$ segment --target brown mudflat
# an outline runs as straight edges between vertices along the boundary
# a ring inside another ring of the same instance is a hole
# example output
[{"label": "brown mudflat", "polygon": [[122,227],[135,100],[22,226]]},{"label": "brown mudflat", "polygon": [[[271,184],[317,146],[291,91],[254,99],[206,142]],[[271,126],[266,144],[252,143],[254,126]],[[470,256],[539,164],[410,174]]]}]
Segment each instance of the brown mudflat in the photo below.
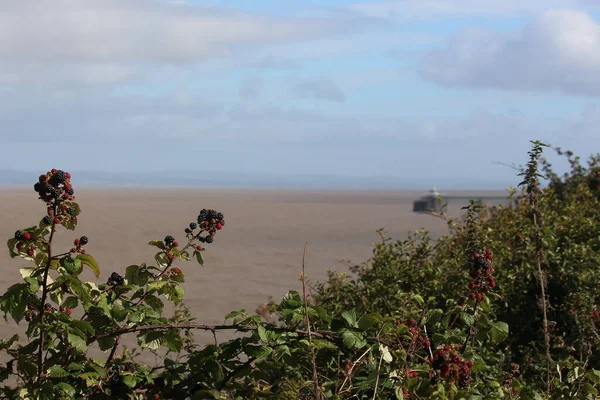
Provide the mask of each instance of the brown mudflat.
[{"label": "brown mudflat", "polygon": [[[379,240],[377,230],[383,227],[392,238],[403,239],[410,232],[424,227],[435,237],[447,232],[446,223],[441,219],[412,212],[412,201],[422,195],[422,191],[291,191],[224,189],[78,189],[77,200],[83,210],[75,233],[61,228],[57,234],[56,251],[68,251],[74,238],[83,235],[89,236],[87,251],[97,259],[101,268],[100,282],[105,282],[113,270],[122,273],[129,264],[151,263],[156,249],[147,245],[149,240],[161,239],[169,233],[182,243],[184,239],[183,229],[195,219],[201,208],[214,208],[224,213],[227,226],[216,236],[214,243],[206,246],[204,268],[193,262],[178,265],[185,273],[185,302],[192,308],[195,318],[208,324],[221,323],[229,311],[245,308],[252,312],[271,295],[278,299],[289,289],[302,290],[299,279],[304,243],[308,242],[306,258],[306,272],[309,279],[323,279],[328,269],[347,271],[346,260],[355,263],[366,261],[372,253],[372,245]],[[44,215],[45,207],[30,189],[0,188],[0,238],[4,244],[13,235],[15,230],[36,224]],[[21,279],[18,269],[28,264],[20,259],[11,260],[4,249],[0,282],[0,292]],[[449,215],[457,216],[467,201],[455,200],[449,203]],[[0,322],[0,338],[21,329],[13,325]],[[448,193],[461,196],[504,195],[502,191],[492,193],[472,192]],[[93,275],[87,271],[83,277],[93,281]]]}]

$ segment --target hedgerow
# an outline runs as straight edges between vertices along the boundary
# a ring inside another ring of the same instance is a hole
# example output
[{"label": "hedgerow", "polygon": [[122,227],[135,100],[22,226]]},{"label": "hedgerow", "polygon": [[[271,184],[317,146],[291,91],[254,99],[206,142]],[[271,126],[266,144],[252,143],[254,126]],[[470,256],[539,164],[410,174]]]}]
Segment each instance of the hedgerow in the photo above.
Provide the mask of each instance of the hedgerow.
[{"label": "hedgerow", "polygon": [[[0,341],[0,348],[7,360],[0,368],[0,394],[8,399],[517,399],[594,399],[600,386],[600,313],[598,300],[600,253],[600,157],[591,158],[586,168],[567,151],[572,170],[560,178],[542,156],[543,143],[534,141],[527,165],[521,169],[522,182],[517,189],[510,189],[506,205],[491,206],[471,201],[459,220],[436,214],[447,221],[449,233],[434,241],[426,230],[419,230],[405,240],[393,241],[381,230],[381,242],[375,245],[371,259],[347,272],[331,272],[325,282],[307,282],[302,264],[302,292],[290,291],[279,301],[272,300],[254,314],[242,309],[228,314],[223,325],[208,325],[197,322],[200,317],[184,305],[185,261],[204,263],[205,249],[225,227],[225,217],[217,211],[204,209],[179,235],[171,233],[148,244],[157,248],[154,262],[128,266],[122,271],[111,271],[106,282],[85,282],[80,278],[83,268],[90,268],[99,279],[100,267],[93,257],[93,238],[77,236],[71,249],[55,250],[54,237],[75,230],[81,211],[69,173],[57,169],[40,176],[34,187],[46,212],[37,225],[19,229],[8,242],[9,256],[29,261],[33,266],[21,269],[23,281],[10,286],[0,299],[0,309],[17,323],[26,324],[25,341],[16,335]],[[214,333],[214,344],[201,345],[192,333],[198,329]],[[152,365],[137,362],[136,352],[154,352],[161,361]],[[124,351],[120,339],[131,334],[137,338],[138,351]],[[238,332],[232,340],[218,341],[218,331]],[[92,357],[93,347],[104,351],[104,358]],[[174,304],[173,313],[167,316],[165,302]],[[549,180],[543,188],[539,179]]]}]

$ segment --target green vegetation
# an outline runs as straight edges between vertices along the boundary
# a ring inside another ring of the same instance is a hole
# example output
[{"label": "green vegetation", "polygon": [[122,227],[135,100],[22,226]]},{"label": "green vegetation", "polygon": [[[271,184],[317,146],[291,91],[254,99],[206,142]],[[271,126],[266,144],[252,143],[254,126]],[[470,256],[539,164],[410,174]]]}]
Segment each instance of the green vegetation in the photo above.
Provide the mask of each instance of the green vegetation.
[{"label": "green vegetation", "polygon": [[[204,248],[224,226],[223,214],[205,209],[187,229],[179,245],[176,235],[149,242],[158,249],[154,264],[133,265],[112,274],[106,284],[80,281],[81,270],[88,266],[99,277],[100,267],[86,249],[88,237],[77,238],[72,250],[58,254],[51,245],[59,227],[75,230],[81,209],[76,202],[69,174],[54,170],[40,177],[35,189],[46,206],[47,215],[35,226],[19,230],[8,243],[10,257],[21,257],[34,265],[21,270],[23,281],[10,287],[0,299],[0,306],[6,317],[27,322],[27,342],[15,337],[0,341],[0,349],[9,360],[0,367],[1,391],[4,398],[17,399],[393,399],[595,399],[600,388],[600,318],[598,292],[600,284],[600,157],[593,157],[585,167],[567,151],[572,170],[559,177],[541,156],[545,145],[534,141],[527,165],[522,169],[520,189],[511,189],[507,206],[488,207],[472,201],[461,220],[446,219],[450,233],[435,241],[422,229],[403,241],[390,240],[383,232],[370,260],[346,273],[330,272],[328,281],[312,283],[310,297],[303,278],[303,293],[290,292],[280,301],[270,301],[258,316],[242,310],[227,315],[228,324],[213,326],[197,323],[183,303],[184,260],[203,264]],[[120,338],[125,335],[136,335],[140,351],[151,351],[161,355],[159,365],[137,364],[134,353],[121,351]],[[240,332],[235,339],[202,347],[194,341],[192,330]],[[99,361],[88,353],[96,345],[107,354]],[[173,316],[163,315],[164,301],[176,304]],[[547,187],[540,186],[541,177],[549,178]]]}]

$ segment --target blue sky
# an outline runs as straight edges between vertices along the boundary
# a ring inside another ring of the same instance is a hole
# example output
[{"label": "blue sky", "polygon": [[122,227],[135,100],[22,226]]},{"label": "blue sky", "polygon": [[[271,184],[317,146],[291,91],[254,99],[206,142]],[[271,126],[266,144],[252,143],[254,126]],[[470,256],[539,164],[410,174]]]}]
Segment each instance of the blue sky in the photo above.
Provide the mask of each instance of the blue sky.
[{"label": "blue sky", "polygon": [[490,186],[518,183],[513,171],[493,162],[525,163],[530,139],[541,139],[586,157],[600,148],[598,96],[600,89],[600,2],[589,0],[329,0],[276,1],[246,0],[196,1],[107,0],[34,0],[0,5],[0,146],[5,150],[0,158],[0,169],[18,169],[36,172],[57,166],[66,169],[134,173],[154,171],[273,173],[285,175],[318,175],[418,177],[427,184],[443,186],[444,179],[455,177],[466,186],[489,178]]}]

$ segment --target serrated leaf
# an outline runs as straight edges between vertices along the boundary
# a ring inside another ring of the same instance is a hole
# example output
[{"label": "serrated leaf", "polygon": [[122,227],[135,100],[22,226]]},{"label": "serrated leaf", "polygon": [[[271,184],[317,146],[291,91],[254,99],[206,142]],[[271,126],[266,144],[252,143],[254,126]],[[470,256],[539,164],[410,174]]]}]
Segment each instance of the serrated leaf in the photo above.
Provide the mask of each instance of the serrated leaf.
[{"label": "serrated leaf", "polygon": [[153,240],[149,242],[149,245],[157,247],[162,250],[165,250],[166,248],[164,242],[161,240]]},{"label": "serrated leaf", "polygon": [[194,253],[194,254],[196,258],[198,263],[203,266],[204,264],[204,262],[202,252],[196,250]]},{"label": "serrated leaf", "polygon": [[344,345],[349,348],[360,349],[364,347],[367,343],[362,336],[362,334],[358,332],[346,330],[342,333],[342,337]]},{"label": "serrated leaf", "polygon": [[130,388],[132,388],[136,386],[137,384],[141,379],[133,375],[126,375],[124,376],[123,377],[123,383]]},{"label": "serrated leaf", "polygon": [[354,328],[357,327],[357,318],[356,313],[353,309],[348,311],[344,311],[341,315],[346,322],[347,322],[349,326]]},{"label": "serrated leaf", "polygon": [[34,261],[37,266],[40,267],[45,266],[47,262],[48,258],[48,255],[44,252],[39,252],[35,257]]},{"label": "serrated leaf", "polygon": [[86,341],[84,339],[77,335],[69,333],[68,336],[68,342],[77,350],[82,353],[86,351],[87,349]]},{"label": "serrated leaf", "polygon": [[245,350],[247,354],[253,356],[257,358],[264,358],[268,356],[273,352],[273,348],[263,345],[259,346],[246,346]]},{"label": "serrated leaf", "polygon": [[74,388],[72,386],[65,382],[60,382],[58,383],[53,385],[54,389],[54,390],[58,391],[63,394],[69,398],[74,398],[76,392]]},{"label": "serrated leaf", "polygon": [[153,294],[148,294],[144,300],[145,303],[149,305],[152,309],[160,313],[161,313],[164,307],[162,300],[156,296],[152,295]]},{"label": "serrated leaf", "polygon": [[261,341],[264,343],[268,343],[268,334],[266,329],[261,325],[259,325],[257,329],[257,332],[259,336]]},{"label": "serrated leaf", "polygon": [[19,241],[15,238],[12,238],[7,241],[7,246],[9,250],[9,253],[11,258],[14,258],[19,255],[14,250],[15,247],[18,242]]},{"label": "serrated leaf", "polygon": [[99,266],[97,262],[91,255],[87,254],[79,254],[76,258],[76,259],[82,261],[80,262],[88,266],[93,271],[96,278],[98,278],[100,274],[100,270]]},{"label": "serrated leaf", "polygon": [[381,321],[381,316],[377,314],[366,314],[368,315],[364,315],[359,319],[358,323],[358,327],[362,330],[367,330],[369,329]]},{"label": "serrated leaf", "polygon": [[443,315],[443,310],[439,309],[433,309],[429,311],[427,322],[428,325],[434,325],[438,322],[439,322]]},{"label": "serrated leaf", "polygon": [[508,338],[509,332],[509,325],[504,322],[498,321],[490,324],[491,328],[490,330],[490,334],[493,340],[497,343],[501,342]]},{"label": "serrated leaf", "polygon": [[65,370],[59,366],[55,365],[49,369],[49,373],[50,377],[57,377],[59,378],[64,377],[69,375],[69,373]]}]

